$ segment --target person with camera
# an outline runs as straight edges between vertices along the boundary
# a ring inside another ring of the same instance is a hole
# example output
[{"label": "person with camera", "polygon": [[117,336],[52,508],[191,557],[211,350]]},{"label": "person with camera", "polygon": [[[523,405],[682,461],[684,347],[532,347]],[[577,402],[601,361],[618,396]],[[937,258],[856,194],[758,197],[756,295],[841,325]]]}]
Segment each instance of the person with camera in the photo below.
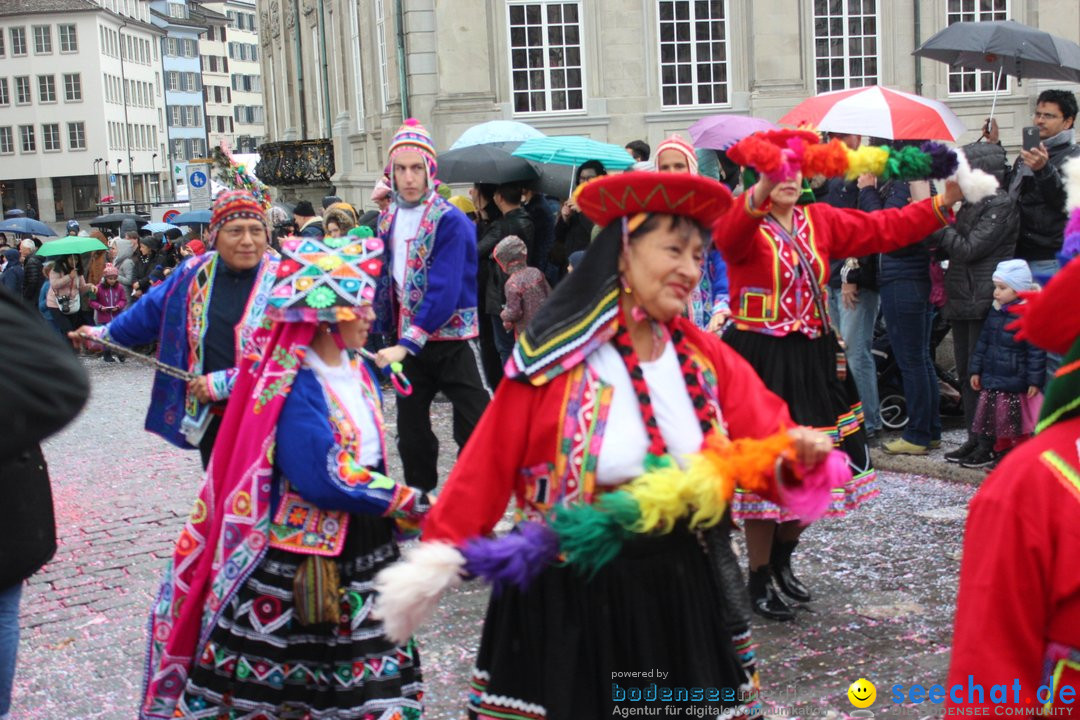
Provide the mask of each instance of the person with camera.
[{"label": "person with camera", "polygon": [[[1066,190],[1062,168],[1069,159],[1080,156],[1080,147],[1074,141],[1074,124],[1078,110],[1077,98],[1072,92],[1063,90],[1046,90],[1037,97],[1032,126],[1023,128],[1023,146],[1007,177],[1009,194],[1017,201],[1020,212],[1020,232],[1015,256],[1026,261],[1036,281],[1042,283],[1061,269],[1056,254],[1061,250],[1066,220]],[[989,142],[999,143],[999,128],[996,120],[988,118],[983,135]]]},{"label": "person with camera", "polygon": [[90,286],[85,280],[78,256],[65,256],[57,259],[48,273],[50,287],[46,301],[47,306],[55,324],[66,334],[83,324],[82,296],[87,293]]}]

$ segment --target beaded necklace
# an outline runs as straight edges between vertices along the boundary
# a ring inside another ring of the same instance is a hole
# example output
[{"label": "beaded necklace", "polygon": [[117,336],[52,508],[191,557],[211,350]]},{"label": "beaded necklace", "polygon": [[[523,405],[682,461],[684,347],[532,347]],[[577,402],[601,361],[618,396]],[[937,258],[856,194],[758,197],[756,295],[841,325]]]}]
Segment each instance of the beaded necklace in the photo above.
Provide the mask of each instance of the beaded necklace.
[{"label": "beaded necklace", "polygon": [[[626,321],[622,320],[618,325],[613,341],[627,368],[639,405],[640,411],[650,442],[646,459],[646,470],[650,460],[656,461],[668,454],[667,446],[660,430],[640,360],[634,349]],[[715,423],[715,408],[708,403],[695,365],[688,350],[684,334],[681,330],[674,330],[671,335],[673,345],[679,361],[679,365],[703,435],[708,435]]]}]

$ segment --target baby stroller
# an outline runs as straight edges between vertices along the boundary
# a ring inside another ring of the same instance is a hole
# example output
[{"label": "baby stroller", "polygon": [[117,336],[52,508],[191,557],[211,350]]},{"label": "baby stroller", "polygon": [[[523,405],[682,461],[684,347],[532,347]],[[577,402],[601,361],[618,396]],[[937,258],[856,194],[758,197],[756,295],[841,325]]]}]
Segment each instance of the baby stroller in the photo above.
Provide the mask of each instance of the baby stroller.
[{"label": "baby stroller", "polygon": [[[902,376],[891,347],[884,323],[879,319],[874,330],[872,353],[875,360],[879,397],[879,406],[883,427],[898,431],[906,426],[908,417],[903,389]],[[942,368],[936,361],[934,365],[937,374],[940,394],[940,415],[954,417],[963,415],[963,408],[960,382],[955,372]],[[936,354],[937,348],[948,334],[950,326],[939,314],[935,314],[931,338],[931,351]]]}]

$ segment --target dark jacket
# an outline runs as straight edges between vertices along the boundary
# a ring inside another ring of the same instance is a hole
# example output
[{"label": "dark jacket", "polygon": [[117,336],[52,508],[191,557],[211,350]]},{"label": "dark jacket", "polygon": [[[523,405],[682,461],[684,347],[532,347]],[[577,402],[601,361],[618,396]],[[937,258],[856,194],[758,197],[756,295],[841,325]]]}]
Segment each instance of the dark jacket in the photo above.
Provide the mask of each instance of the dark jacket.
[{"label": "dark jacket", "polygon": [[308,224],[299,231],[298,235],[301,237],[309,237],[319,239],[323,238],[325,234],[324,228],[322,220],[318,220],[309,224]]},{"label": "dark jacket", "polygon": [[553,250],[550,254],[551,261],[557,264],[561,273],[566,270],[569,256],[575,252],[586,250],[591,242],[594,224],[583,214],[579,212],[571,212],[569,221],[564,221],[560,212],[555,222]]},{"label": "dark jacket", "polygon": [[1008,310],[1015,302],[1001,309],[991,307],[982,329],[974,352],[969,360],[969,372],[973,375],[979,375],[983,389],[1017,393],[1026,392],[1029,387],[1042,387],[1045,379],[1046,356],[1044,351],[1026,342],[1016,342],[1015,331],[1006,328],[1018,318]]},{"label": "dark jacket", "polygon": [[519,207],[508,212],[492,224],[481,238],[477,247],[479,260],[486,265],[488,272],[485,294],[485,310],[487,314],[498,316],[505,302],[504,287],[507,277],[497,265],[492,255],[496,245],[505,237],[515,235],[521,238],[525,243],[529,257],[533,255],[535,233],[531,218],[523,208]]},{"label": "dark jacket", "polygon": [[[861,289],[877,290],[878,254],[856,258],[858,265],[844,272],[846,258],[834,258],[830,260],[830,272],[829,287],[834,291],[840,291],[842,282],[853,283]],[[824,184],[819,200],[834,207],[852,209],[860,209],[860,199],[863,193],[874,194],[873,198],[866,201],[873,209],[881,209],[881,204],[877,196],[876,188],[870,187],[859,189],[856,181],[847,181],[843,178],[831,178]]]},{"label": "dark jacket", "polygon": [[534,229],[534,241],[528,259],[528,265],[539,269],[547,276],[550,256],[554,241],[555,214],[551,209],[543,195],[538,192],[533,195],[531,201],[523,206],[532,221]]},{"label": "dark jacket", "polygon": [[89,393],[87,374],[73,351],[20,299],[0,288],[0,335],[5,339],[0,345],[0,393],[5,411],[0,418],[0,503],[6,509],[4,550],[0,554],[0,589],[8,588],[30,576],[51,558],[56,548],[55,522],[47,468],[38,443],[67,424],[81,409]]},{"label": "dark jacket", "polygon": [[3,253],[7,263],[0,277],[0,283],[12,293],[20,297],[22,296],[24,280],[24,269],[21,263],[19,250],[8,247]]},{"label": "dark jacket", "polygon": [[22,297],[33,305],[36,305],[41,287],[45,280],[43,268],[44,262],[41,257],[35,253],[27,257],[23,266],[24,270],[23,288]]},{"label": "dark jacket", "polygon": [[[946,303],[942,311],[948,320],[983,320],[993,302],[993,273],[1001,261],[1013,258],[1020,224],[1020,214],[1015,202],[1002,187],[996,194],[975,204],[964,202],[956,214],[956,222],[936,233],[936,243],[948,258],[949,264],[945,277]],[[964,151],[971,166],[995,174],[1001,183],[1004,175],[1003,159],[1005,154],[999,145],[988,143],[978,143],[964,147]]]},{"label": "dark jacket", "polygon": [[[879,255],[878,286],[883,286],[891,282],[901,280],[915,280],[930,283],[930,250],[928,241],[924,240],[895,251]],[[859,209],[867,212],[890,208],[902,208],[910,203],[910,189],[908,183],[899,181],[888,181],[876,188],[864,188],[859,194]]]},{"label": "dark jacket", "polygon": [[1065,162],[1071,158],[1080,156],[1080,145],[1070,143],[1048,148],[1049,159],[1046,165],[1032,176],[1019,177],[1024,162],[1018,157],[1009,176],[1009,192],[1018,203],[1020,215],[1020,229],[1016,252],[1016,257],[1027,260],[1053,260],[1062,246],[1064,230],[1068,217],[1065,210],[1066,192],[1062,169]]}]

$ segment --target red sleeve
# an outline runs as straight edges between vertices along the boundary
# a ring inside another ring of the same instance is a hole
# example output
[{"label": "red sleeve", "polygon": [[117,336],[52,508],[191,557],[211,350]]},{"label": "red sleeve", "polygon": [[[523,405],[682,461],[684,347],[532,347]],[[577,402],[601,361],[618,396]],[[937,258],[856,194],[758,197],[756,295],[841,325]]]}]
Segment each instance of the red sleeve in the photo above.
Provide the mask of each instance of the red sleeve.
[{"label": "red sleeve", "polygon": [[527,449],[530,423],[524,421],[540,410],[536,401],[542,390],[508,379],[501,383],[453,468],[442,490],[423,524],[422,541],[443,541],[458,545],[469,539],[489,534],[505,512]]},{"label": "red sleeve", "polygon": [[749,255],[753,247],[762,220],[767,213],[767,209],[763,211],[752,207],[753,187],[736,198],[730,209],[715,222],[712,231],[712,242],[721,251],[726,261],[737,264]]},{"label": "red sleeve", "polygon": [[813,222],[824,226],[814,236],[827,238],[827,255],[833,258],[856,257],[893,251],[921,240],[949,223],[951,216],[937,206],[941,202],[934,197],[910,204],[903,208],[894,208],[871,212],[837,208],[821,203],[808,206],[807,210]]},{"label": "red sleeve", "polygon": [[[1022,690],[1018,703],[1024,705],[1027,694],[1033,694],[1040,684],[1050,601],[1052,541],[1046,519],[1054,514],[1056,481],[1037,460],[1039,447],[1019,447],[1002,462],[974,497],[966,524],[948,689],[959,684],[964,688],[947,701],[950,705],[993,706],[989,693],[994,684],[1008,685],[1008,704],[1013,704],[1013,682],[1019,679]],[[967,693],[969,676],[985,690],[981,703],[976,692],[969,703]]]}]

